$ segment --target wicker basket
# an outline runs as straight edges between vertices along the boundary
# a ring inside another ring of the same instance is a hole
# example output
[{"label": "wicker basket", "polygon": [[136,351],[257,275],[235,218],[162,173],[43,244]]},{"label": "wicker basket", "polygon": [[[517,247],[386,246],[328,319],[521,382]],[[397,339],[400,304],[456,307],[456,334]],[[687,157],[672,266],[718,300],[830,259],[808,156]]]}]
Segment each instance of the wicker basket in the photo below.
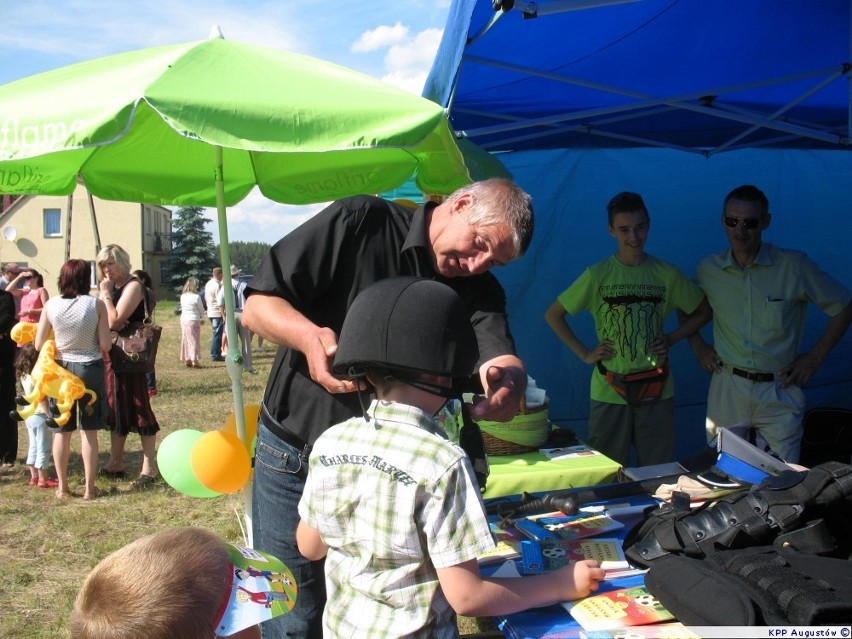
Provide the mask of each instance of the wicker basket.
[{"label": "wicker basket", "polygon": [[[548,405],[546,404],[528,412],[523,407],[516,418],[509,422],[497,422],[479,421],[486,453],[493,456],[510,455],[516,455],[536,451],[547,442],[550,431],[550,423],[548,417]],[[525,442],[519,443],[511,440],[513,433]]]}]

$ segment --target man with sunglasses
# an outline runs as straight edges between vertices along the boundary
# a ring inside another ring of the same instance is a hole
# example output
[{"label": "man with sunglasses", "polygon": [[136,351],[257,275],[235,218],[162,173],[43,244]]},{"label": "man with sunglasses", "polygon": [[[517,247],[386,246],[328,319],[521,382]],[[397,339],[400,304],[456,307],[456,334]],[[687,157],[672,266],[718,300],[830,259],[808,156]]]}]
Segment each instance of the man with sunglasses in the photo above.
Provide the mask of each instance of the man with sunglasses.
[{"label": "man with sunglasses", "polygon": [[[852,295],[846,287],[821,269],[803,252],[783,249],[762,241],[762,232],[770,225],[771,217],[767,196],[754,185],[742,185],[726,195],[721,220],[731,248],[703,259],[696,272],[696,281],[706,294],[714,313],[713,346],[708,345],[697,332],[688,338],[700,366],[713,375],[708,393],[706,426],[708,442],[714,438],[719,428],[744,423],[749,423],[768,444],[771,450],[787,462],[799,462],[805,399],[801,387],[806,385],[830,351],[843,336],[852,318]],[[823,334],[808,352],[799,352],[809,302],[813,303],[831,318]]]}]

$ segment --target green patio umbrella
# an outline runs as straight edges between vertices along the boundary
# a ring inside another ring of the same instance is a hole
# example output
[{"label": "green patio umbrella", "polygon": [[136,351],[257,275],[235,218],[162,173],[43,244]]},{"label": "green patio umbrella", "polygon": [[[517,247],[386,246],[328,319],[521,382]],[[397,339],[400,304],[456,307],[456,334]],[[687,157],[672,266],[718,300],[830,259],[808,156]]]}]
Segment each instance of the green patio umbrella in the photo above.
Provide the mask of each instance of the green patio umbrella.
[{"label": "green patio umbrella", "polygon": [[[445,194],[477,178],[509,174],[491,155],[466,146],[467,165],[440,105],[357,72],[310,57],[223,39],[216,28],[209,40],[139,50],[75,64],[0,86],[0,194],[70,194],[80,180],[91,193],[103,199],[178,205],[213,206],[217,207],[222,266],[230,265],[226,207],[242,200],[255,186],[270,200],[295,204],[323,202],[358,193],[382,193],[412,179],[424,193]],[[229,348],[227,368],[232,381],[237,431],[245,441],[242,389],[230,278],[225,277],[226,326]]]}]

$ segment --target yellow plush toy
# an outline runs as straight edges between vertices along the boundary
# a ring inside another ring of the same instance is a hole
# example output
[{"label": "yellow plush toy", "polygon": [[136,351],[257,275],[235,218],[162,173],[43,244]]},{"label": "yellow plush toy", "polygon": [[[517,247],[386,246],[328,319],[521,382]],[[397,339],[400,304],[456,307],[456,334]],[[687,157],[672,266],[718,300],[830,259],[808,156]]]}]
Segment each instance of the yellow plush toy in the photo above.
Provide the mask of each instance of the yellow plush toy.
[{"label": "yellow plush toy", "polygon": [[[43,345],[30,375],[33,382],[33,390],[16,401],[20,404],[22,399],[26,403],[25,407],[17,412],[20,419],[24,420],[34,414],[41,400],[45,398],[54,398],[60,416],[53,418],[57,426],[63,426],[68,422],[74,402],[89,395],[90,399],[87,406],[88,410],[98,397],[95,392],[86,388],[82,380],[56,363],[56,346],[53,339],[49,339]],[[23,344],[34,340],[36,323],[18,322],[9,334],[17,343]]]},{"label": "yellow plush toy", "polygon": [[[10,331],[10,336],[12,340],[21,345],[34,342],[38,325],[37,323],[25,322],[22,321],[17,323]],[[51,330],[50,338],[53,336],[52,329]]]}]

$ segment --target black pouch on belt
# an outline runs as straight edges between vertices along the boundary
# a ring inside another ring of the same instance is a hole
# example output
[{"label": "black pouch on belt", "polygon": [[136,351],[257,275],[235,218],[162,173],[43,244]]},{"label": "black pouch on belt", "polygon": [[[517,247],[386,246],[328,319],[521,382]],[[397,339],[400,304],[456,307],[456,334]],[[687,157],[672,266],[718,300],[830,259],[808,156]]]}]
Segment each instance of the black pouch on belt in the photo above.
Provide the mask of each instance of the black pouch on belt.
[{"label": "black pouch on belt", "polygon": [[606,369],[602,363],[598,362],[597,367],[599,371],[605,378],[608,384],[632,407],[638,407],[648,405],[656,401],[661,397],[669,371],[667,363],[652,369],[626,374],[615,373]]}]

